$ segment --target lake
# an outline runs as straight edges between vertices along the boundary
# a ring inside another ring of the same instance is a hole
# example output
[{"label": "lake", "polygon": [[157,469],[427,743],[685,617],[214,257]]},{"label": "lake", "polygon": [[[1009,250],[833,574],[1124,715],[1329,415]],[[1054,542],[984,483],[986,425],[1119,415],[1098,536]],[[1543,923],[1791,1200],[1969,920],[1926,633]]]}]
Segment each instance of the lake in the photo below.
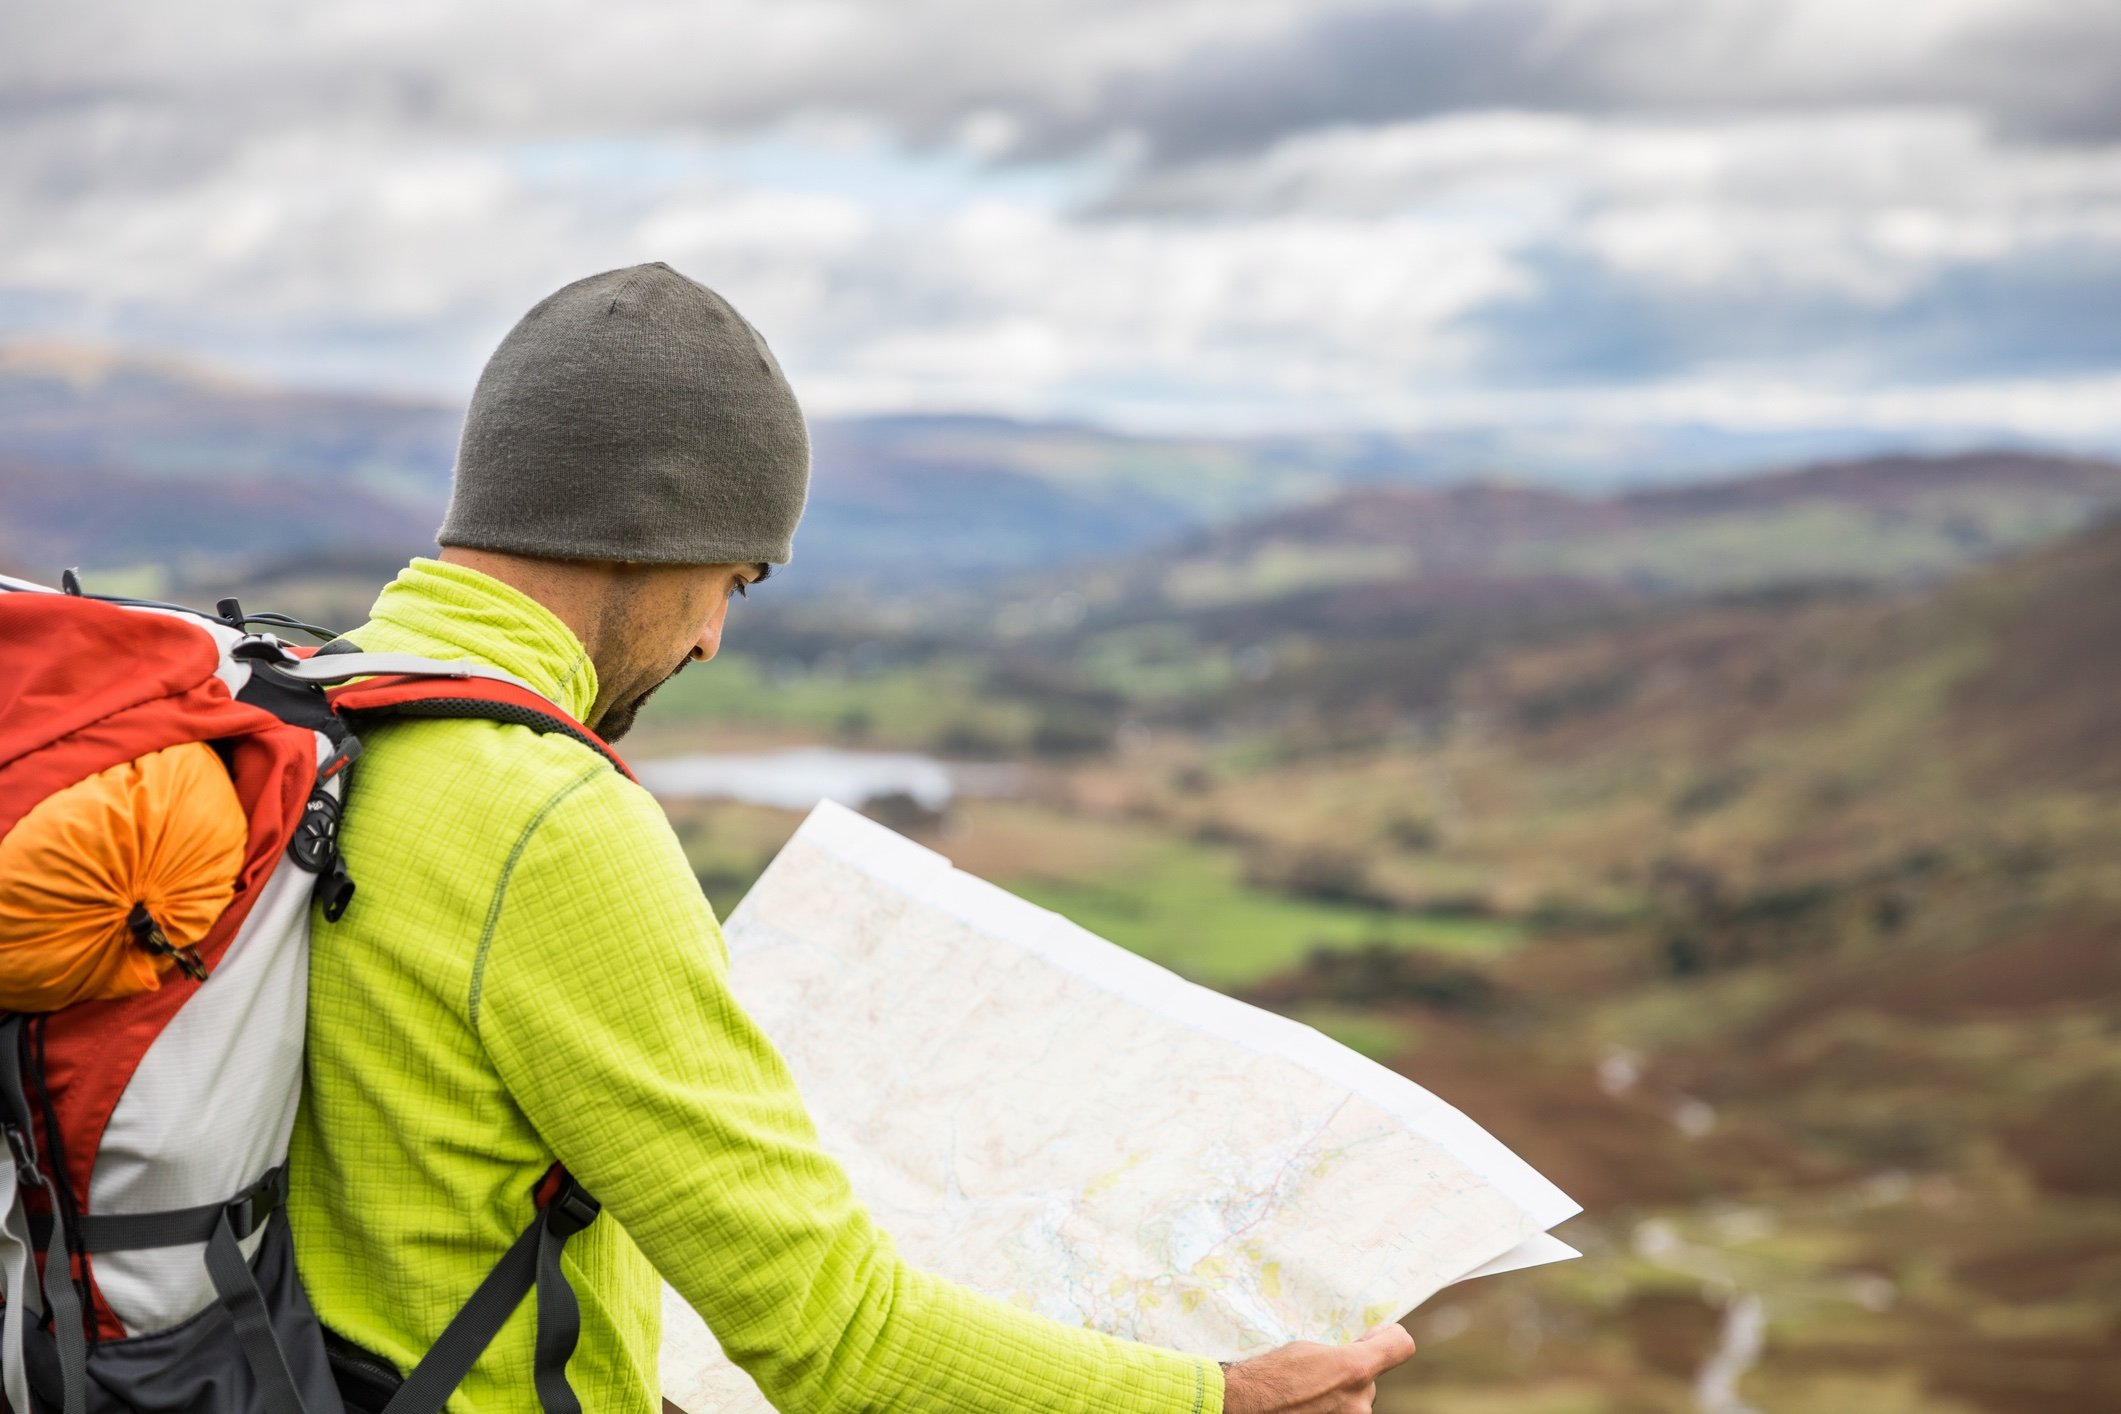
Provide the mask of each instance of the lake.
[{"label": "lake", "polygon": [[1008,764],[947,762],[915,753],[871,752],[818,747],[738,754],[696,754],[634,762],[639,781],[658,796],[673,799],[724,799],[805,812],[824,798],[858,809],[877,798],[903,794],[930,811],[941,811],[960,795],[992,796],[1013,794],[1019,786],[1020,769]]}]

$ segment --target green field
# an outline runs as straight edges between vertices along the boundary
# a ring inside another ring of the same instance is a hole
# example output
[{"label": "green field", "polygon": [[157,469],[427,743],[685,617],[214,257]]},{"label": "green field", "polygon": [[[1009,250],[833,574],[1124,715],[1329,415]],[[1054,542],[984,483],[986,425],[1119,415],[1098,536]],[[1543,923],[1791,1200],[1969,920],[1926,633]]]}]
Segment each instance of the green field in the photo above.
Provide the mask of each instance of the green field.
[{"label": "green field", "polygon": [[1503,954],[1523,939],[1523,925],[1502,919],[1428,916],[1293,898],[1247,885],[1238,858],[1179,839],[1147,839],[1122,868],[1094,879],[1058,879],[1032,872],[999,880],[1014,891],[1147,958],[1192,979],[1224,989],[1242,988],[1301,964],[1317,949],[1349,950],[1381,942],[1397,948],[1480,956]]}]

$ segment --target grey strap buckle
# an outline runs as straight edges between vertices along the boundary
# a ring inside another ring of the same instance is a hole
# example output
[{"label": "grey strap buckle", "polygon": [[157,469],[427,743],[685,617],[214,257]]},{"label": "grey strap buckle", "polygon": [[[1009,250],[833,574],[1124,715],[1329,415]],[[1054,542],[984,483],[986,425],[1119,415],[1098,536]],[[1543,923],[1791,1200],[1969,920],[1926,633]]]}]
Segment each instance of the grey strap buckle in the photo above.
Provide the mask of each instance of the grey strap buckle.
[{"label": "grey strap buckle", "polygon": [[284,1188],[285,1167],[274,1170],[268,1178],[228,1204],[225,1210],[234,1236],[240,1241],[248,1238],[266,1223],[281,1206]]},{"label": "grey strap buckle", "polygon": [[38,1166],[38,1155],[33,1135],[11,1123],[4,1128],[7,1145],[13,1156],[17,1174],[24,1187],[41,1189],[47,1186]]}]

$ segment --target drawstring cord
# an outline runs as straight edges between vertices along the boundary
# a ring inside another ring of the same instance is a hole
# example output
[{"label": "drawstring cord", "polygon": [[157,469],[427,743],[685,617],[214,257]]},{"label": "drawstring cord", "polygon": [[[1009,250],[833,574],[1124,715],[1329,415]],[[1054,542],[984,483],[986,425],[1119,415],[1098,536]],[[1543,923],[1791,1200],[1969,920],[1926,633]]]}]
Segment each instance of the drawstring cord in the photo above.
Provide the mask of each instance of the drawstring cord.
[{"label": "drawstring cord", "polygon": [[172,958],[186,976],[195,981],[205,981],[209,973],[194,947],[178,948],[168,940],[148,910],[145,901],[134,903],[127,921],[139,945],[154,956]]}]

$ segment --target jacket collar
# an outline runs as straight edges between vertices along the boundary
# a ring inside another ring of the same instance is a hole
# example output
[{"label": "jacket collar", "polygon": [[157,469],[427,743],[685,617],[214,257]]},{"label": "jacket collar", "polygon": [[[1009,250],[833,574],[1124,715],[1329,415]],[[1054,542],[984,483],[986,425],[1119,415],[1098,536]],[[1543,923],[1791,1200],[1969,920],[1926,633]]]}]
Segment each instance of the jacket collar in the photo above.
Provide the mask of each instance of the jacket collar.
[{"label": "jacket collar", "polygon": [[583,645],[559,618],[538,601],[502,581],[465,566],[417,557],[384,589],[371,610],[370,622],[349,636],[365,651],[412,652],[439,659],[478,661],[514,674],[577,720],[585,722],[597,699],[598,685],[595,669]]}]

